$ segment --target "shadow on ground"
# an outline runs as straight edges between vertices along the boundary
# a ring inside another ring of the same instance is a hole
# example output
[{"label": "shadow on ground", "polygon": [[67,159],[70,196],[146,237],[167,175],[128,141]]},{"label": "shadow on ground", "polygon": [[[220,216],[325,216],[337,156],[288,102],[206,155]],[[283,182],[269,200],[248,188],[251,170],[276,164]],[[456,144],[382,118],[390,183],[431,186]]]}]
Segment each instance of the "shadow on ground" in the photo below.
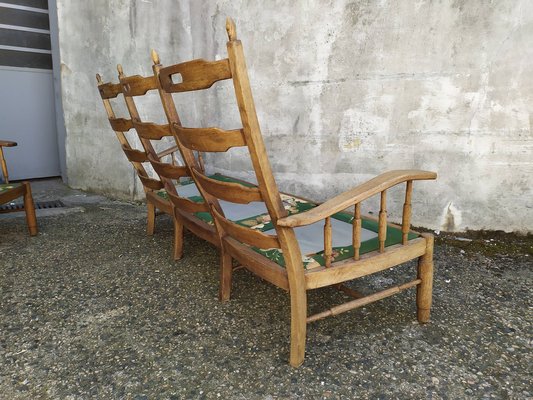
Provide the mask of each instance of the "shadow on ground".
[{"label": "shadow on ground", "polygon": [[[164,399],[199,398],[248,399],[323,398],[531,398],[531,337],[532,325],[531,238],[488,234],[463,238],[447,235],[437,241],[432,323],[422,327],[416,322],[413,290],[336,317],[326,319],[309,325],[306,361],[298,370],[288,366],[289,299],[286,294],[243,270],[235,273],[232,301],[224,305],[218,302],[218,259],[216,249],[188,234],[186,238],[185,257],[177,263],[171,260],[172,223],[167,216],[159,216],[154,237],[145,236],[145,209],[143,205],[115,201],[66,189],[56,182],[35,191],[37,198],[61,197],[69,208],[63,212],[38,215],[40,234],[32,239],[27,234],[23,217],[0,218],[0,398],[13,399],[43,398]],[[356,282],[355,289],[374,291],[414,276],[415,264],[408,264],[394,272]],[[321,289],[310,294],[310,313],[346,300],[334,289]]]}]

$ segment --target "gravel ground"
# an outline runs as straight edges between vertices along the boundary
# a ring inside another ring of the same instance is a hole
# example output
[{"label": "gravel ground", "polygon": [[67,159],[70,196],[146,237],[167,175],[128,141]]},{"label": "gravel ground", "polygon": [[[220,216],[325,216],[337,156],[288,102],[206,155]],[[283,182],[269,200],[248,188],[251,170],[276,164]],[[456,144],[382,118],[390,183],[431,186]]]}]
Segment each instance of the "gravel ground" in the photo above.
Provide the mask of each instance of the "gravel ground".
[{"label": "gravel ground", "polygon": [[[154,237],[145,236],[145,207],[138,204],[115,201],[62,189],[58,192],[70,207],[66,212],[39,215],[39,237],[28,237],[22,216],[0,219],[0,399],[205,399],[366,398],[448,399],[469,398],[527,399],[533,396],[531,380],[533,238],[501,234],[439,235],[435,255],[436,266],[432,322],[424,326],[417,324],[413,289],[360,309],[310,324],[305,365],[295,370],[288,365],[289,335],[289,296],[242,269],[235,273],[232,300],[224,305],[218,302],[218,260],[215,248],[187,234],[184,258],[178,262],[171,261],[172,224],[167,216],[159,216]],[[358,290],[370,292],[413,277],[416,266],[412,263],[377,277],[368,277],[351,285]],[[308,298],[311,313],[346,300],[343,294],[329,288],[313,291]],[[55,194],[40,193],[34,189],[37,197]]]}]

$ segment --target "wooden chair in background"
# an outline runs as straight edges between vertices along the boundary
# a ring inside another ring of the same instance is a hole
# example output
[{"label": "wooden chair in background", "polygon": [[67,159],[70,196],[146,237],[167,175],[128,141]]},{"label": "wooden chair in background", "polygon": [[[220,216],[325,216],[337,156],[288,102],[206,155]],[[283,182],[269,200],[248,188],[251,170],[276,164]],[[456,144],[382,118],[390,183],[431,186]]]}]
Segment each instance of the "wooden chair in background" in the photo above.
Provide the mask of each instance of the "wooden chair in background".
[{"label": "wooden chair in background", "polygon": [[[184,158],[201,193],[208,202],[221,244],[221,300],[228,300],[230,296],[233,259],[258,276],[289,292],[291,305],[291,330],[290,365],[299,366],[304,360],[307,323],[359,307],[412,287],[417,287],[418,320],[423,324],[429,320],[432,292],[433,256],[433,236],[410,231],[412,181],[435,179],[436,173],[416,170],[399,170],[387,172],[319,205],[300,198],[280,194],[270,166],[255,109],[241,42],[237,39],[235,25],[229,18],[226,27],[229,39],[227,44],[228,58],[216,61],[194,60],[170,66],[154,68],[163,92],[169,94],[161,97],[166,111],[174,106],[170,102],[170,94],[207,89],[219,80],[232,80],[241,119],[242,128],[230,130],[215,128],[184,128],[178,119],[169,114],[172,131],[183,154],[193,150],[204,152],[225,152],[232,147],[247,147],[249,152],[257,180],[258,186],[215,179],[209,176],[189,157]],[[417,277],[409,282],[339,305],[320,313],[307,316],[307,291],[326,286],[338,286],[353,279],[378,272],[418,258]],[[407,185],[401,227],[387,222],[386,202],[388,189],[401,183]],[[221,202],[241,205],[264,204],[266,213],[242,220],[229,219]],[[381,195],[379,220],[361,216],[361,202],[375,195]],[[351,206],[355,207],[353,214],[342,211]]]},{"label": "wooden chair in background", "polygon": [[[38,232],[35,209],[31,189],[30,183],[26,181],[18,183],[10,183],[7,166],[4,156],[3,149],[5,147],[12,147],[17,146],[16,142],[0,140],[0,162],[4,183],[0,183],[0,205],[13,201],[20,197],[23,197],[24,207],[28,229],[31,236],[35,236]],[[8,207],[0,212],[13,212],[20,211],[20,208],[14,208],[12,209]]]}]

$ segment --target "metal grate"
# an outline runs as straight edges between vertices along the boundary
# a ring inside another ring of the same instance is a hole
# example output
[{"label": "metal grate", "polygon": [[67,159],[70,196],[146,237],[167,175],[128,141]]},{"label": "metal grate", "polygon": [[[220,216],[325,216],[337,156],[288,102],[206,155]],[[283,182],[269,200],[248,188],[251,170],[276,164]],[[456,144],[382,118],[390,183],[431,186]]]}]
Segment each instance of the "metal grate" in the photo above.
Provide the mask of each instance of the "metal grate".
[{"label": "metal grate", "polygon": [[[36,209],[45,209],[62,208],[66,206],[59,200],[53,200],[51,201],[38,201],[34,203]],[[18,203],[13,202],[0,206],[0,213],[4,212],[8,212],[23,211],[24,209],[24,203]]]}]

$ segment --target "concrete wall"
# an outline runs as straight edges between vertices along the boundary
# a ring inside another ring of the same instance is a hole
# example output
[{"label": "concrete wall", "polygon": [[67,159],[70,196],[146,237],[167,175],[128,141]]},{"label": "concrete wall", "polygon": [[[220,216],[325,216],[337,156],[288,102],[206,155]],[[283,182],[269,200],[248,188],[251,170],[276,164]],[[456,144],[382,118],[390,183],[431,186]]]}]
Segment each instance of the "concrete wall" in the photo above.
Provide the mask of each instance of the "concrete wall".
[{"label": "concrete wall", "polygon": [[[533,102],[533,2],[527,1],[320,1],[264,2],[254,5],[246,1],[164,1],[142,2],[110,1],[90,2],[58,0],[60,20],[66,29],[60,29],[69,182],[76,187],[89,188],[117,195],[132,186],[132,174],[127,164],[118,161],[122,155],[109,130],[94,85],[94,71],[102,71],[106,77],[114,76],[113,63],[123,61],[127,73],[149,72],[148,48],[160,48],[164,64],[197,57],[215,58],[226,57],[224,22],[226,14],[236,19],[239,38],[243,41],[259,116],[276,177],[281,189],[323,200],[390,168],[418,168],[438,171],[439,181],[414,184],[414,225],[446,230],[501,229],[508,231],[533,231],[533,138],[530,113]],[[214,89],[183,103],[183,120],[189,126],[216,125],[228,128],[239,126],[231,86],[219,85]],[[250,165],[243,152],[235,151],[228,155],[208,158],[211,169],[247,178]],[[398,217],[402,200],[400,192],[392,193],[390,208],[393,219]],[[370,202],[366,209],[375,210],[378,204]]]},{"label": "concrete wall", "polygon": [[[121,62],[127,75],[152,75],[150,49],[163,49],[176,60],[190,58],[191,50],[189,7],[188,1],[162,0],[155,1],[103,0],[57,0],[59,27],[59,40],[61,64],[61,83],[65,124],[67,132],[66,145],[67,180],[69,185],[75,188],[94,191],[122,198],[142,198],[142,187],[129,163],[126,159],[114,134],[109,125],[96,84],[95,73],[100,73],[104,81],[118,82],[116,65]],[[157,94],[152,93],[149,100],[140,104],[140,116],[163,122],[164,117]],[[117,116],[128,116],[121,98],[113,104],[118,110]],[[188,111],[192,107],[181,105]],[[135,139],[134,131],[131,137]]]}]

